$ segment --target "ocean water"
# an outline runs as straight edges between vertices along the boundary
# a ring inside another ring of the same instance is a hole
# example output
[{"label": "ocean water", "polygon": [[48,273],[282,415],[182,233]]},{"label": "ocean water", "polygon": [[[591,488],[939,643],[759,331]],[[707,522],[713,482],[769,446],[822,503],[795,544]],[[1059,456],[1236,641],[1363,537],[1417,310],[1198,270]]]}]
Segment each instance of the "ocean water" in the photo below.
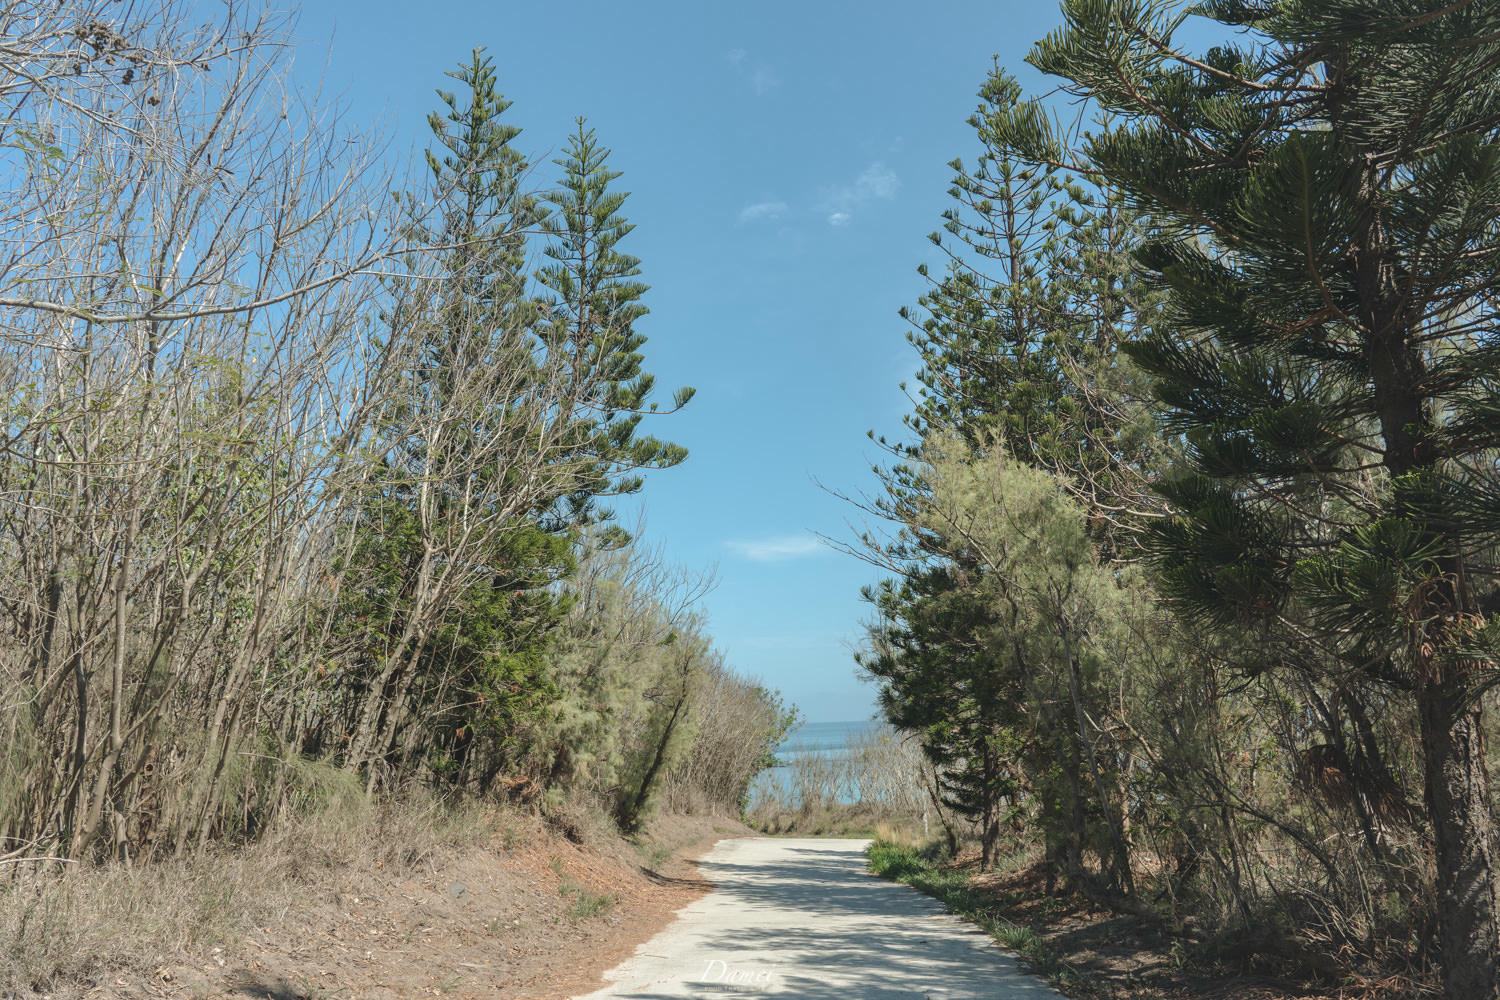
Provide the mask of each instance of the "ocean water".
[{"label": "ocean water", "polygon": [[[749,803],[752,810],[770,794],[782,799],[791,787],[789,768],[784,765],[807,753],[820,753],[833,758],[847,756],[851,744],[860,738],[876,734],[885,728],[886,724],[879,720],[805,723],[789,733],[774,753],[781,765],[764,770],[751,782]],[[844,798],[848,801],[853,800],[846,794]]]},{"label": "ocean water", "polygon": [[797,754],[812,751],[822,751],[833,754],[846,753],[851,742],[861,737],[878,732],[886,726],[882,721],[874,720],[859,721],[806,723],[788,733],[775,752],[778,759],[788,759]]}]

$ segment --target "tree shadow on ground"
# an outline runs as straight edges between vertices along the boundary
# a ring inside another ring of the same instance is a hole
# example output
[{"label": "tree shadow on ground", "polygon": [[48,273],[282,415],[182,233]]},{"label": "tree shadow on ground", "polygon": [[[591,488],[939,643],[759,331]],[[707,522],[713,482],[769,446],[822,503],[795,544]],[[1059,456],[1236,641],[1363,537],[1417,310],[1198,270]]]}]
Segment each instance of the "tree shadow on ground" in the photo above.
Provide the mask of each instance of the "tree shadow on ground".
[{"label": "tree shadow on ground", "polygon": [[[778,862],[737,862],[735,846],[699,862],[700,872],[716,885],[717,905],[742,916],[737,925],[707,932],[669,981],[612,994],[632,1000],[778,996],[808,1000],[938,1000],[1056,1000],[1059,994],[1024,971],[982,931],[951,916],[940,904],[910,888],[880,880],[867,872],[861,842],[789,843]],[[681,915],[692,927],[692,907]]]}]

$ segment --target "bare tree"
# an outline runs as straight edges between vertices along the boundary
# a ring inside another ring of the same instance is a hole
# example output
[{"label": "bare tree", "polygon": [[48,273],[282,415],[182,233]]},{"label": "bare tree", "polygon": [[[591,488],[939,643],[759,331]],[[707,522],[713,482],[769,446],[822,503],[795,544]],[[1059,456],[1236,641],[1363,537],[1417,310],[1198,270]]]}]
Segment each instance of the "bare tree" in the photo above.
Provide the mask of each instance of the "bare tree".
[{"label": "bare tree", "polygon": [[0,719],[13,750],[0,764],[12,808],[0,812],[1,853],[17,855],[39,848],[82,856],[105,835],[114,854],[147,848],[167,833],[179,847],[222,826],[226,780],[243,780],[235,743],[261,705],[275,646],[285,641],[327,546],[319,542],[383,391],[380,359],[370,357],[364,325],[381,290],[370,268],[396,258],[392,229],[373,209],[386,187],[374,168],[377,152],[284,83],[285,21],[232,8],[212,26],[192,26],[176,3],[9,3],[0,8],[0,140],[9,153],[0,167],[0,382],[8,402],[0,434],[0,574],[6,633],[0,641]]}]

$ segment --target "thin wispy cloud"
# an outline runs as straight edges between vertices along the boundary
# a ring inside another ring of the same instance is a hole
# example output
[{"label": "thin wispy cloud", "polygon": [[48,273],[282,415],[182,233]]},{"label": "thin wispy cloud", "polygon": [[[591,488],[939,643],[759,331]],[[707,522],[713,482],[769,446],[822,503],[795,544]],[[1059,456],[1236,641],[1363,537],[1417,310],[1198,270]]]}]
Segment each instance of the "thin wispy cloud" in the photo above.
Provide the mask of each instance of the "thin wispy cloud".
[{"label": "thin wispy cloud", "polygon": [[744,80],[756,96],[764,96],[781,85],[781,81],[773,67],[766,63],[752,59],[749,53],[744,48],[733,48],[726,53],[726,59],[735,72]]},{"label": "thin wispy cloud", "polygon": [[805,535],[787,535],[751,540],[732,540],[725,543],[726,547],[736,554],[756,562],[779,562],[808,557],[826,551],[825,546],[816,538]]},{"label": "thin wispy cloud", "polygon": [[753,92],[758,96],[763,96],[780,86],[781,81],[768,66],[760,65],[751,72],[749,81]]},{"label": "thin wispy cloud", "polygon": [[891,200],[900,189],[900,180],[894,171],[881,161],[875,161],[864,169],[852,182],[835,187],[826,191],[822,200],[822,206],[829,224],[835,226],[847,226],[857,210],[875,201]]},{"label": "thin wispy cloud", "polygon": [[767,200],[745,206],[740,212],[738,217],[740,223],[751,223],[759,221],[771,221],[781,218],[789,209],[785,202],[777,200]]}]

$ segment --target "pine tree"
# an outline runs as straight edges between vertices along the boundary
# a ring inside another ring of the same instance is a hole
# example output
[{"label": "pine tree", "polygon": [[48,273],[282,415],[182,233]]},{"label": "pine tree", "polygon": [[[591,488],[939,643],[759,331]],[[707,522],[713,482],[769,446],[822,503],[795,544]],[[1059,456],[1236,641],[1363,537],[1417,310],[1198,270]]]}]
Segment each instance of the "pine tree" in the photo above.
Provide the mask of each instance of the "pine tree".
[{"label": "pine tree", "polygon": [[[445,110],[428,114],[427,122],[438,150],[428,149],[424,155],[430,172],[429,193],[437,206],[437,225],[424,221],[417,226],[425,243],[447,248],[442,322],[434,326],[431,341],[437,371],[478,360],[478,354],[503,333],[529,326],[532,303],[527,293],[526,260],[530,234],[546,215],[536,196],[522,188],[530,164],[514,143],[522,131],[501,117],[513,104],[500,93],[492,58],[476,47],[467,63],[446,74],[462,85],[463,92],[437,90]],[[449,358],[443,349],[472,339],[469,357]],[[480,335],[469,339],[456,335],[460,329],[475,329]]]},{"label": "pine tree", "polygon": [[[1292,621],[1338,649],[1343,668],[1413,700],[1425,763],[1425,798],[1434,836],[1441,966],[1449,1000],[1500,997],[1500,935],[1481,694],[1495,681],[1500,603],[1490,569],[1500,536],[1500,493],[1493,466],[1500,443],[1500,344],[1495,337],[1500,277],[1500,11],[1494,4],[1344,0],[1216,0],[1197,8],[1243,36],[1194,58],[1172,42],[1183,17],[1172,4],[1148,0],[1068,0],[1065,27],[1038,43],[1029,60],[1114,116],[1117,128],[1086,141],[1086,168],[1126,190],[1156,229],[1139,259],[1170,298],[1166,324],[1130,353],[1155,376],[1169,426],[1188,444],[1188,466],[1162,486],[1177,514],[1153,533],[1164,575],[1181,604],[1209,622],[1237,629]],[[1062,145],[1039,104],[1019,105],[1002,128],[1005,142],[1043,160],[1064,161]]]},{"label": "pine tree", "polygon": [[975,445],[997,435],[1020,461],[1068,474],[1073,488],[1094,514],[1099,529],[1109,526],[1109,516],[1143,491],[1143,471],[1159,463],[1162,445],[1146,405],[1139,371],[1117,349],[1151,324],[1158,308],[1155,296],[1137,282],[1129,253],[1140,240],[1139,221],[1110,184],[1086,186],[1052,164],[1021,156],[1003,142],[1003,131],[1022,91],[1014,78],[996,66],[978,91],[979,103],[969,119],[981,150],[971,167],[956,158],[942,229],[928,237],[947,261],[940,277],[918,268],[932,285],[915,308],[901,311],[914,328],[908,335],[922,362],[914,411],[905,421],[918,440],[933,430],[950,429]]},{"label": "pine tree", "polygon": [[[639,470],[669,468],[686,458],[686,448],[636,433],[643,415],[658,412],[658,405],[649,401],[655,378],[643,370],[640,350],[646,339],[634,326],[649,310],[639,301],[649,287],[638,280],[640,260],[619,250],[617,245],[634,228],[620,213],[628,194],[610,188],[621,173],[607,168],[609,150],[599,145],[594,131],[579,117],[564,156],[555,161],[564,171],[563,183],[548,198],[554,210],[545,221],[549,264],[539,269],[536,280],[547,290],[539,334],[550,350],[568,352],[574,389],[564,395],[560,420],[569,424],[569,445],[584,457],[568,495],[567,518],[585,520],[593,515],[598,497],[634,493],[644,485]],[[692,388],[676,391],[671,410],[682,408],[694,394]]]},{"label": "pine tree", "polygon": [[[513,143],[521,131],[502,119],[510,104],[499,92],[492,60],[480,49],[450,74],[464,89],[438,92],[445,110],[428,116],[435,146],[426,156],[430,176],[423,195],[406,197],[414,240],[442,254],[430,292],[402,304],[419,315],[395,317],[424,331],[411,365],[408,394],[389,403],[387,466],[373,484],[352,560],[365,568],[363,588],[348,592],[346,622],[366,632],[365,659],[375,662],[349,759],[357,766],[380,756],[425,754],[438,775],[483,787],[522,757],[558,696],[544,655],[566,611],[567,594],[553,586],[573,573],[579,531],[607,515],[596,507],[597,498],[640,490],[642,469],[671,467],[685,458],[685,448],[636,433],[653,388],[634,325],[644,313],[638,261],[616,247],[632,228],[619,212],[626,196],[612,190],[606,152],[581,122],[568,147],[560,189],[542,198],[522,186],[531,165]],[[674,405],[684,405],[692,390],[681,390]],[[551,263],[533,267],[539,250]]]},{"label": "pine tree", "polygon": [[[357,767],[377,758],[420,757],[443,779],[486,786],[506,763],[506,747],[527,716],[545,710],[551,696],[541,654],[565,606],[546,586],[567,575],[573,565],[568,539],[540,525],[528,503],[511,503],[508,497],[539,493],[534,484],[516,483],[512,456],[536,436],[553,378],[534,352],[535,306],[526,275],[529,241],[545,210],[521,185],[529,164],[513,143],[521,130],[501,119],[510,104],[499,92],[492,60],[478,49],[449,75],[463,88],[437,91],[445,110],[427,116],[435,148],[426,152],[427,190],[404,196],[413,243],[436,248],[440,258],[433,294],[400,303],[416,315],[392,315],[388,321],[420,331],[420,344],[402,360],[409,368],[407,393],[387,403],[385,466],[371,482],[349,565],[359,571],[343,598],[337,629],[373,671],[349,759]],[[481,533],[454,528],[477,515],[486,525]]]},{"label": "pine tree", "polygon": [[[979,822],[985,864],[992,854],[1004,798],[1019,806],[1022,785],[1041,807],[1049,870],[1078,880],[1089,830],[1109,829],[1114,806],[1083,786],[1093,734],[1074,717],[1089,691],[1071,681],[1081,662],[1036,624],[1037,611],[1016,600],[1013,580],[953,535],[925,523],[935,501],[927,452],[933,443],[953,434],[974,463],[1010,462],[1072,494],[1088,508],[1095,542],[1112,535],[1112,509],[1136,486],[1157,445],[1128,390],[1135,369],[1117,354],[1119,343],[1148,321],[1152,311],[1133,286],[1126,252],[1136,236],[1133,217],[1108,190],[1088,190],[1046,163],[1016,155],[996,140],[1021,92],[1015,80],[997,67],[981,86],[970,122],[981,150],[972,167],[954,159],[950,206],[931,241],[946,257],[944,273],[905,317],[916,329],[908,335],[922,359],[915,411],[905,422],[921,443],[891,447],[899,463],[881,473],[886,493],[873,508],[904,527],[895,544],[872,546],[899,576],[865,593],[881,613],[860,666],[882,683],[882,707],[893,724],[916,731],[940,772],[950,804]],[[1122,887],[1132,883],[1122,844],[1098,844]],[[974,510],[973,529],[989,531],[1001,516],[998,511]],[[1103,719],[1108,707],[1089,704],[1084,715]],[[1053,480],[1046,473],[1064,469],[1073,475]]]},{"label": "pine tree", "polygon": [[917,377],[922,386],[908,426],[919,438],[933,428],[952,428],[972,442],[999,435],[1033,463],[1054,452],[1070,411],[1066,366],[1071,328],[1065,316],[1067,291],[1060,263],[1068,238],[1067,218],[1059,212],[1071,196],[1066,179],[1051,167],[1027,163],[986,143],[987,121],[1016,102],[1021,90],[1012,77],[996,69],[980,88],[978,107],[968,120],[982,146],[972,169],[959,158],[948,164],[955,174],[948,193],[954,204],[943,213],[943,230],[928,237],[947,259],[944,271],[914,309],[901,312],[916,328],[908,336],[924,363]]},{"label": "pine tree", "polygon": [[934,537],[953,560],[912,567],[900,581],[888,580],[865,593],[880,615],[869,631],[869,649],[857,658],[860,667],[879,684],[881,713],[896,728],[917,734],[926,757],[934,766],[944,803],[979,826],[982,869],[988,869],[994,857],[1007,799],[1019,804],[1021,787],[1017,779],[1025,727],[1024,663],[1018,663],[1014,644],[992,640],[1015,626],[1014,618],[995,598],[992,587],[983,585],[983,568]]}]

